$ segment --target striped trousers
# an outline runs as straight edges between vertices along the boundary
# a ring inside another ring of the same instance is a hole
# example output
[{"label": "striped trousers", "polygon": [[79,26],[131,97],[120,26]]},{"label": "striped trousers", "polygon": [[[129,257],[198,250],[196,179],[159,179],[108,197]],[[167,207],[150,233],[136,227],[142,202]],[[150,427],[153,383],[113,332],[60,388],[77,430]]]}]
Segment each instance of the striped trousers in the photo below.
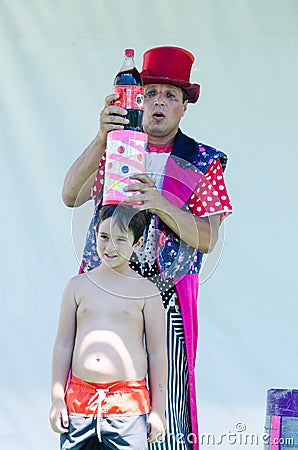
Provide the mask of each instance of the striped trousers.
[{"label": "striped trousers", "polygon": [[166,322],[168,353],[168,389],[167,412],[167,430],[165,442],[157,442],[149,445],[149,450],[191,450],[191,445],[189,437],[191,432],[189,408],[188,368],[186,354],[182,316],[178,307],[167,305],[165,310],[166,314]]}]

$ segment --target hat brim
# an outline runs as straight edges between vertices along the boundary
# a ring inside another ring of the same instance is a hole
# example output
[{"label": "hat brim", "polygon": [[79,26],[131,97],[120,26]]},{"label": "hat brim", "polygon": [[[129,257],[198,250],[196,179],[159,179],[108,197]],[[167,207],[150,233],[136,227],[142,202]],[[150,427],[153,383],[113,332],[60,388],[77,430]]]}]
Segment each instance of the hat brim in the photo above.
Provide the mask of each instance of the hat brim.
[{"label": "hat brim", "polygon": [[196,103],[199,97],[200,91],[200,85],[195,83],[188,83],[184,81],[172,79],[164,77],[158,77],[143,75],[141,74],[144,85],[149,84],[166,84],[173,85],[179,87],[185,91],[188,95],[188,102],[191,103]]}]

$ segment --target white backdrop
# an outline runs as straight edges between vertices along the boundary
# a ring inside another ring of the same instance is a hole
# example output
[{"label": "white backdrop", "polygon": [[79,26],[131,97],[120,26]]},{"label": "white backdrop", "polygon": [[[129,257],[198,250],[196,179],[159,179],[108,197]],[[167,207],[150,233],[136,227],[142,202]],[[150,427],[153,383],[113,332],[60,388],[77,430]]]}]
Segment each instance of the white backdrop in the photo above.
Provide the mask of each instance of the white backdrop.
[{"label": "white backdrop", "polygon": [[[95,135],[104,96],[111,92],[112,81],[122,62],[123,48],[135,47],[137,66],[141,67],[142,53],[148,48],[159,45],[175,45],[185,47],[196,55],[191,81],[202,83],[202,94],[198,105],[190,105],[182,123],[183,131],[203,142],[220,148],[230,156],[225,177],[236,213],[226,220],[224,250],[217,269],[200,288],[199,309],[200,331],[197,376],[200,429],[202,433],[213,433],[220,448],[229,449],[232,444],[226,441],[219,445],[219,433],[235,432],[237,422],[245,424],[246,432],[261,435],[264,425],[267,389],[274,387],[297,388],[297,262],[297,108],[298,0],[244,0],[133,0],[120,2],[115,0],[0,0],[0,42],[1,248],[1,296],[0,447],[11,450],[51,450],[58,447],[58,438],[48,427],[48,413],[50,402],[50,359],[57,323],[61,294],[67,280],[77,272],[82,245],[93,205],[85,205],[74,213],[62,204],[61,189],[66,169]],[[243,448],[238,431],[235,448]],[[263,448],[261,443],[248,448]]]}]

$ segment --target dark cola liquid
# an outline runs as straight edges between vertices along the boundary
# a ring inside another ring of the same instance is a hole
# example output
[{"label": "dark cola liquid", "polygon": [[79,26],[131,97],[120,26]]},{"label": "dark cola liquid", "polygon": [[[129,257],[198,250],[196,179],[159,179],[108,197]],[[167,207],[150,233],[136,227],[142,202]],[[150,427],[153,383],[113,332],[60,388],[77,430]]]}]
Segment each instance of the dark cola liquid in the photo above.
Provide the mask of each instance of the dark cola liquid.
[{"label": "dark cola liquid", "polygon": [[125,125],[124,124],[124,129],[138,131],[142,132],[142,128],[143,112],[142,110],[128,110],[126,117],[129,121],[129,123]]},{"label": "dark cola liquid", "polygon": [[[116,76],[114,80],[114,86],[129,85],[139,86],[143,86],[143,82],[141,77],[137,69],[134,68],[127,71],[119,72]],[[138,131],[142,132],[143,108],[139,109],[129,109],[125,108],[128,110],[126,117],[129,121],[128,125],[124,125],[124,129]]]}]

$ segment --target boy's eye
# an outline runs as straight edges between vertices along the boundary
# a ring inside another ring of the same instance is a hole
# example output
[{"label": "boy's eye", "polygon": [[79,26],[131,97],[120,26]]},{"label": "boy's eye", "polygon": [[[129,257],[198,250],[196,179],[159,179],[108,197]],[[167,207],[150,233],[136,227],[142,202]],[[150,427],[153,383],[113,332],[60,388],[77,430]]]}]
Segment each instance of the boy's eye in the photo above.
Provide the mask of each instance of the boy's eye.
[{"label": "boy's eye", "polygon": [[108,236],[106,235],[100,235],[100,237],[99,235],[100,239],[104,240],[108,240]]},{"label": "boy's eye", "polygon": [[117,238],[117,241],[123,243],[123,242],[127,242],[127,239],[125,238]]}]

